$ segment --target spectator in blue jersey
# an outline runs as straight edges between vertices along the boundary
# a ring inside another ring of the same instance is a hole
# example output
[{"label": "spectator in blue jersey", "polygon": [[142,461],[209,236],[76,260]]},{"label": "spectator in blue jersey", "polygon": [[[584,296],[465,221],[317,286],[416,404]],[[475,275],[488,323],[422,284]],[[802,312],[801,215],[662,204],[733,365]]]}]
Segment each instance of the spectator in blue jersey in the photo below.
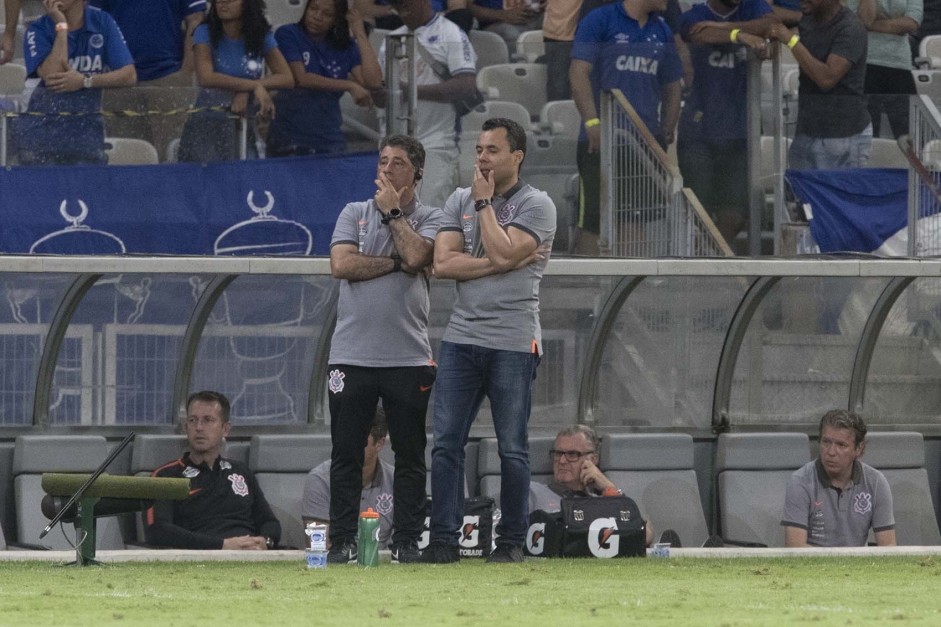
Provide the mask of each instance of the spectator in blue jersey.
[{"label": "spectator in blue jersey", "polygon": [[765,38],[777,20],[765,0],[708,0],[693,7],[681,16],[681,35],[689,44],[694,67],[694,79],[681,115],[677,150],[680,169],[685,184],[693,190],[705,208],[714,215],[719,231],[730,245],[740,230],[744,227],[748,203],[746,143],[747,51],[752,50],[762,58],[766,56],[768,48]]},{"label": "spectator in blue jersey", "polygon": [[285,25],[278,29],[275,36],[279,46],[292,71],[297,85],[295,89],[279,91],[275,98],[278,115],[271,124],[267,140],[267,156],[285,156],[344,152],[347,142],[341,128],[342,121],[339,100],[348,91],[356,104],[365,107],[373,105],[370,90],[381,89],[382,75],[377,57],[368,40],[363,21],[355,10],[347,10],[347,0],[308,0],[304,13],[298,23]]},{"label": "spectator in blue jersey", "polygon": [[[601,165],[600,160],[600,92],[617,88],[623,92],[653,136],[664,149],[673,142],[680,109],[682,66],[671,31],[663,19],[653,13],[666,11],[667,0],[625,0],[596,8],[582,20],[576,32],[570,69],[570,81],[573,98],[583,121],[577,153],[580,182],[579,234],[576,249],[580,254],[597,255],[600,224]],[[636,233],[624,235],[633,239],[640,237],[643,215],[640,197],[627,210],[634,214],[626,225]]]},{"label": "spectator in blue jersey", "polygon": [[523,32],[542,29],[546,0],[474,0],[470,7],[470,11],[477,20],[482,30],[493,32],[501,36],[506,42],[510,52],[515,51],[517,37]]},{"label": "spectator in blue jersey", "polygon": [[133,58],[138,77],[138,85],[133,89],[112,90],[104,96],[105,110],[143,112],[154,111],[162,112],[141,117],[113,117],[106,120],[108,136],[141,138],[152,143],[163,160],[170,141],[179,136],[186,114],[167,115],[165,112],[187,108],[192,102],[192,83],[193,61],[192,33],[205,17],[206,0],[90,0],[89,5],[98,7],[112,15],[123,33]]},{"label": "spectator in blue jersey", "polygon": [[[214,0],[203,23],[194,31],[195,72],[201,89],[195,107],[213,109],[194,113],[186,122],[180,144],[179,161],[212,161],[238,158],[238,128],[231,118],[232,114],[248,118],[248,154],[255,155],[253,119],[255,115],[270,119],[275,116],[275,107],[269,90],[290,88],[295,85],[291,70],[277,46],[266,17],[264,0]],[[228,111],[218,110],[226,106]],[[266,75],[266,64],[270,72]]]},{"label": "spectator in blue jersey", "polygon": [[0,40],[0,64],[5,64],[13,59],[15,52],[15,40],[20,13],[22,0],[5,0],[4,7],[4,22],[5,26],[4,31]]},{"label": "spectator in blue jersey", "polygon": [[864,168],[869,160],[872,143],[872,126],[864,93],[867,53],[866,29],[856,14],[837,0],[802,0],[804,16],[799,25],[799,33],[794,33],[782,24],[775,24],[770,31],[771,38],[789,46],[800,68],[797,129],[789,151],[789,167],[796,169]]},{"label": "spectator in blue jersey", "polygon": [[131,55],[115,22],[109,15],[93,8],[86,8],[83,0],[42,0],[46,15],[33,22],[27,30],[24,44],[27,73],[42,80],[30,97],[28,111],[46,115],[18,117],[15,132],[20,164],[27,165],[66,164],[86,163],[97,164],[107,163],[104,144],[104,130],[101,114],[101,89],[134,85],[136,74]]}]

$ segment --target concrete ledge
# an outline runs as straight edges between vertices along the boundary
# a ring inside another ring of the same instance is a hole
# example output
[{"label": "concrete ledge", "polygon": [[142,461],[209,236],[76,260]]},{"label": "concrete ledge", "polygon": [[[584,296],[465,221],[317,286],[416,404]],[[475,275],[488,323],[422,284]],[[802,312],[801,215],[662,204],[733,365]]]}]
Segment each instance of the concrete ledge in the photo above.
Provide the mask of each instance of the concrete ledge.
[{"label": "concrete ledge", "polygon": [[[649,558],[654,559],[694,558],[781,558],[830,556],[835,557],[864,557],[941,555],[941,545],[926,546],[874,547],[822,548],[793,549],[775,548],[740,548],[734,547],[712,548],[671,548],[669,558]],[[258,561],[288,561],[305,562],[304,550],[252,551],[198,551],[146,549],[98,550],[96,558],[104,563],[147,562],[223,561],[253,562]],[[30,561],[58,563],[75,561],[75,551],[37,551],[12,549],[0,552],[0,562],[17,562]],[[380,552],[380,561],[387,564],[391,558],[388,550]]]}]

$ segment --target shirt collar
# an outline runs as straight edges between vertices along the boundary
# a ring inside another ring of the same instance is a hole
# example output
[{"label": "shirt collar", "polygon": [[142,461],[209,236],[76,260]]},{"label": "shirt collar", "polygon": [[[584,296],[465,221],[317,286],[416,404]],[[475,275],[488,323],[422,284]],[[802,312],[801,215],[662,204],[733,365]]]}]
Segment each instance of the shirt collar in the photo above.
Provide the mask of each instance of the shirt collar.
[{"label": "shirt collar", "polygon": [[[835,487],[830,480],[823,465],[820,456],[815,460],[818,482],[825,488]],[[862,470],[860,462],[858,460],[854,461],[850,479],[853,484],[857,484],[860,483],[862,476]],[[841,485],[839,489],[843,489]]]},{"label": "shirt collar", "polygon": [[527,184],[519,177],[517,181],[512,187],[507,190],[503,194],[497,195],[494,197],[508,200]]}]

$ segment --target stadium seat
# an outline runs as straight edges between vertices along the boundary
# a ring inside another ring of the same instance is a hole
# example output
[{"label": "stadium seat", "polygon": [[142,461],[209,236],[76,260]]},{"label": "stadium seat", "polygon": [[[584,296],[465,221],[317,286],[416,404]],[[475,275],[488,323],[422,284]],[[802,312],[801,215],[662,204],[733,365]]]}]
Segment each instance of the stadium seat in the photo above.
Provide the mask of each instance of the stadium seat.
[{"label": "stadium seat", "polygon": [[[85,435],[21,435],[16,438],[14,448],[13,477],[17,529],[16,544],[42,546],[56,550],[69,550],[74,548],[76,540],[73,524],[62,523],[61,529],[54,529],[40,541],[39,535],[50,520],[41,513],[40,505],[45,493],[41,486],[41,475],[48,472],[90,474],[110,453],[109,445],[103,436]],[[97,519],[97,549],[124,549],[118,516]]]},{"label": "stadium seat", "polygon": [[298,22],[302,15],[306,4],[306,0],[267,0],[266,15],[274,31],[281,25]]},{"label": "stadium seat", "polygon": [[539,118],[541,127],[550,134],[567,137],[577,141],[581,128],[581,118],[573,100],[548,101],[541,110]]},{"label": "stadium seat", "polygon": [[[501,468],[497,438],[484,438],[479,441],[478,472],[480,477],[479,488],[479,495],[493,497],[499,507],[501,488]],[[548,483],[553,477],[552,462],[549,452],[555,441],[554,436],[535,436],[529,438],[529,453],[531,480],[542,483]]]},{"label": "stadium seat", "polygon": [[870,159],[866,167],[873,168],[908,168],[908,162],[904,154],[899,147],[897,142],[893,139],[877,137],[872,139],[872,146]]},{"label": "stadium seat", "polygon": [[888,481],[892,492],[896,525],[897,544],[923,546],[941,544],[941,535],[939,531],[925,464],[925,452],[923,436],[916,432],[868,432],[866,447],[862,460],[881,471]]},{"label": "stadium seat", "polygon": [[547,100],[546,95],[546,66],[542,64],[520,63],[507,63],[482,67],[477,74],[477,84],[479,89],[486,94],[495,93],[494,100],[507,100],[520,103],[526,108],[532,118],[538,117]]},{"label": "stadium seat", "polygon": [[486,100],[461,118],[462,137],[473,138],[475,142],[480,133],[482,125],[486,120],[496,117],[507,118],[517,122],[525,129],[530,129],[530,115],[524,106],[515,102],[496,100]]},{"label": "stadium seat", "polygon": [[[150,476],[154,470],[182,456],[187,447],[185,436],[177,435],[137,434],[135,438],[132,447],[131,459],[129,473],[135,476]],[[135,517],[134,531],[128,530],[125,536],[128,544],[145,542],[143,512],[139,512]]]},{"label": "stadium seat", "polygon": [[516,44],[516,49],[513,55],[513,60],[523,62],[534,63],[545,54],[545,44],[542,30],[532,30],[523,32],[517,37]]},{"label": "stadium seat", "polygon": [[380,112],[375,106],[363,107],[357,106],[348,92],[343,94],[339,101],[343,122],[343,130],[349,142],[358,141],[366,141],[374,147],[378,145],[381,138],[379,130],[380,126],[379,117]]},{"label": "stadium seat", "polygon": [[159,156],[154,146],[145,140],[130,138],[105,137],[108,165],[142,165],[159,163]]},{"label": "stadium seat", "polygon": [[477,30],[471,30],[468,34],[469,39],[477,55],[477,60],[476,67],[478,71],[482,68],[489,66],[508,63],[509,55],[506,43],[498,34],[487,31]]},{"label": "stadium seat", "polygon": [[928,35],[921,40],[919,44],[919,55],[914,60],[916,68],[923,69],[941,69],[941,35]]},{"label": "stadium seat", "polygon": [[636,502],[645,518],[651,522],[657,534],[666,529],[676,530],[685,547],[700,546],[709,537],[697,478],[694,468],[694,445],[692,435],[676,433],[660,434],[609,434],[604,436],[601,447],[601,466],[608,478]]},{"label": "stadium seat", "polygon": [[920,69],[912,71],[916,86],[916,90],[918,94],[928,96],[933,102],[937,102],[941,101],[941,69]]},{"label": "stadium seat", "polygon": [[548,135],[529,132],[527,136],[527,149],[523,167],[530,170],[545,168],[571,168],[573,172],[577,167],[576,159],[577,145],[577,139],[562,135]]},{"label": "stadium seat", "polygon": [[23,94],[25,89],[27,73],[25,66],[17,63],[8,63],[0,66],[0,95],[7,96],[17,96]]},{"label": "stadium seat", "polygon": [[322,462],[330,459],[332,446],[329,435],[292,434],[288,435],[254,435],[250,442],[249,465],[282,527],[281,547],[302,548],[307,545],[301,513],[304,485],[309,471]]},{"label": "stadium seat", "polygon": [[801,433],[729,433],[719,435],[716,457],[716,464],[719,525],[723,539],[730,544],[756,544],[773,547],[784,546],[784,533],[781,524],[787,484],[793,472],[810,461],[810,448],[808,435]]}]

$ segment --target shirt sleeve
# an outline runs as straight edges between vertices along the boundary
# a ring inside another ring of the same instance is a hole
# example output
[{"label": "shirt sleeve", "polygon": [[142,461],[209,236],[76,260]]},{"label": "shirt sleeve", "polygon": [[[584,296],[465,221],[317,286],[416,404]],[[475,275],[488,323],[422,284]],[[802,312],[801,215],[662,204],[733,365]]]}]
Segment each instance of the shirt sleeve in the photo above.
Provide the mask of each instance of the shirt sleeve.
[{"label": "shirt sleeve", "polygon": [[278,44],[272,32],[269,31],[265,36],[264,40],[263,51],[265,55],[266,55],[273,50],[278,48]]},{"label": "shirt sleeve", "polygon": [[193,40],[194,45],[199,44],[211,45],[211,43],[208,26],[205,24],[200,24],[194,29]]},{"label": "shirt sleeve", "polygon": [[604,10],[595,9],[580,22],[577,28],[571,54],[571,58],[585,61],[593,65],[597,63],[601,51],[604,20]]},{"label": "shirt sleeve", "polygon": [[924,15],[923,0],[908,0],[904,16],[913,20],[920,25],[922,23]]},{"label": "shirt sleeve", "polygon": [[682,64],[679,56],[675,40],[673,38],[672,32],[664,21],[663,25],[664,33],[664,56],[658,70],[657,80],[661,86],[672,83],[680,79],[683,74]]},{"label": "shirt sleeve", "polygon": [[449,38],[453,36],[453,41],[447,42],[447,65],[449,73],[453,76],[461,74],[476,74],[476,54],[466,34],[459,28],[455,25],[453,29],[449,29]]},{"label": "shirt sleeve", "polygon": [[325,480],[318,467],[311,471],[308,475],[305,482],[301,512],[304,519],[313,519],[325,521],[329,521],[330,493],[329,483]]},{"label": "shirt sleeve", "polygon": [[44,16],[29,26],[26,31],[24,38],[24,59],[29,77],[38,78],[37,69],[43,63],[50,53],[53,45],[54,30],[50,32],[48,27],[51,23],[50,18]]},{"label": "shirt sleeve", "polygon": [[446,231],[452,231],[463,232],[460,219],[463,197],[461,187],[453,192],[447,200],[441,214],[439,232]]},{"label": "shirt sleeve", "polygon": [[443,219],[443,212],[441,208],[432,207],[424,219],[418,226],[416,230],[419,235],[425,238],[433,240],[441,226]]},{"label": "shirt sleeve", "polygon": [[832,44],[829,53],[840,56],[854,64],[866,63],[867,33],[860,20],[853,15],[848,19],[844,19],[842,27],[837,30]]},{"label": "shirt sleeve", "polygon": [[783,517],[781,522],[782,526],[797,527],[808,531],[809,525],[811,500],[804,485],[796,474],[790,478],[786,491]]},{"label": "shirt sleeve", "polygon": [[114,19],[107,13],[102,13],[102,26],[105,31],[105,37],[107,48],[107,53],[106,64],[112,70],[116,70],[133,64],[134,62],[123,35]]},{"label": "shirt sleeve", "polygon": [[335,226],[331,241],[331,247],[336,244],[343,243],[359,245],[359,226],[358,221],[361,215],[358,206],[362,203],[350,203],[342,210]]},{"label": "shirt sleeve", "polygon": [[543,242],[554,234],[556,227],[556,207],[547,194],[542,193],[528,199],[519,212],[508,225],[516,227],[529,233],[536,241],[537,245]]},{"label": "shirt sleeve", "polygon": [[189,16],[195,13],[205,13],[207,9],[207,5],[205,0],[181,0],[181,5],[183,6],[185,15]]},{"label": "shirt sleeve", "polygon": [[277,29],[275,33],[275,38],[282,53],[288,63],[297,62],[303,62],[303,58],[292,25],[284,25]]}]

